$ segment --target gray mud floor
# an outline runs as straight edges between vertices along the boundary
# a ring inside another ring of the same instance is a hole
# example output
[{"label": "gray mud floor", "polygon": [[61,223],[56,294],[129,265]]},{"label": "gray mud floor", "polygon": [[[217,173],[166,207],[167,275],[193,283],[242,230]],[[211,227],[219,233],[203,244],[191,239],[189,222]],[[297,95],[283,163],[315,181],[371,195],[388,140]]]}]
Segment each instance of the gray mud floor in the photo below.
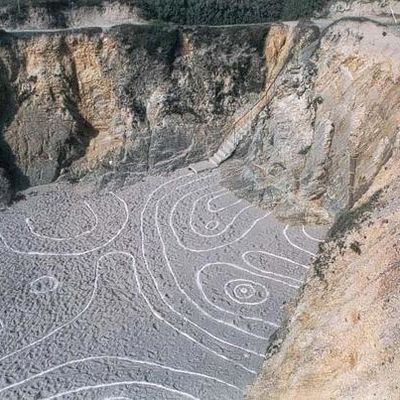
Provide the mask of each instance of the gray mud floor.
[{"label": "gray mud floor", "polygon": [[317,251],[324,230],[313,227],[286,227],[269,214],[239,199],[223,187],[218,170],[196,175],[185,169],[168,176],[152,177],[140,183],[110,191],[84,191],[80,185],[53,185],[29,191],[26,198],[0,214],[0,400],[94,399],[99,400],[199,399],[208,400],[240,400],[262,366],[269,339],[281,323],[284,304],[294,296],[306,277],[309,262]]}]

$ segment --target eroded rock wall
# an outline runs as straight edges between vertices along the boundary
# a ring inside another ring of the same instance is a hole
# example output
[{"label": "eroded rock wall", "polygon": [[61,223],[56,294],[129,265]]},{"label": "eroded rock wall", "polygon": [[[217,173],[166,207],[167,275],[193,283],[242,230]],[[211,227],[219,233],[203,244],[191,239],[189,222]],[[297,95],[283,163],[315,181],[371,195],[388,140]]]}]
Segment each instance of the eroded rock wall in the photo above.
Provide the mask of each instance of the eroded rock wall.
[{"label": "eroded rock wall", "polygon": [[399,339],[399,239],[400,221],[398,193],[400,189],[400,89],[399,33],[397,29],[366,20],[347,20],[337,22],[324,31],[309,57],[303,52],[294,57],[281,77],[281,84],[269,107],[256,123],[254,136],[249,139],[247,157],[241,179],[243,186],[241,193],[254,199],[257,193],[265,206],[275,203],[281,216],[295,220],[336,221],[320,251],[302,293],[295,303],[288,305],[288,318],[270,347],[262,373],[248,393],[247,400],[299,400],[396,399],[400,397],[398,378],[400,368]]},{"label": "eroded rock wall", "polygon": [[278,78],[273,98],[265,109],[253,123],[253,134],[248,136],[248,150],[239,181],[231,183],[241,195],[260,199],[260,203],[266,207],[277,206],[277,211],[282,217],[297,220],[330,221],[341,212],[351,207],[369,187],[377,174],[391,157],[394,149],[398,146],[400,127],[400,92],[399,88],[400,70],[400,44],[398,31],[367,20],[342,20],[329,26],[318,39],[296,52]]},{"label": "eroded rock wall", "polygon": [[398,195],[400,189],[399,168],[400,158],[397,149],[396,154],[379,173],[371,186],[351,211],[342,216],[331,231],[330,239],[321,247],[321,254],[314,264],[313,273],[297,303],[291,307],[291,317],[271,347],[262,373],[248,393],[247,400],[299,400],[396,399],[400,397],[398,378],[400,371],[399,286],[400,278],[399,257],[400,207]]},{"label": "eroded rock wall", "polygon": [[102,172],[130,166],[135,172],[148,172],[175,168],[206,158],[216,150],[224,138],[223,129],[235,115],[256,99],[264,85],[266,64],[263,51],[269,26],[218,28],[171,28],[167,27],[123,25],[103,32],[101,28],[42,34],[3,34],[0,39],[1,125],[1,157],[19,186],[36,185],[50,182],[67,172],[73,179],[94,171]]}]

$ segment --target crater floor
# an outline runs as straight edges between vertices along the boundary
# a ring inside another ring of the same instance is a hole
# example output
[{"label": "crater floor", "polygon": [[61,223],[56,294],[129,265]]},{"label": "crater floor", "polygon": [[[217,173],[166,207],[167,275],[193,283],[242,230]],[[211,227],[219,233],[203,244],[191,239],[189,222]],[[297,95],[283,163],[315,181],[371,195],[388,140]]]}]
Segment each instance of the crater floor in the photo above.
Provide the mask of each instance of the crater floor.
[{"label": "crater floor", "polygon": [[280,223],[271,215],[237,198],[223,187],[219,170],[196,175],[185,169],[168,176],[148,178],[143,182],[110,192],[83,190],[80,185],[55,185],[31,190],[26,198],[0,214],[0,399],[102,399],[183,399],[230,400],[243,399],[245,387],[252,382],[262,365],[269,338],[279,326],[282,316],[282,305],[295,295],[305,278],[310,260],[317,249],[324,232],[314,227],[289,227]]}]

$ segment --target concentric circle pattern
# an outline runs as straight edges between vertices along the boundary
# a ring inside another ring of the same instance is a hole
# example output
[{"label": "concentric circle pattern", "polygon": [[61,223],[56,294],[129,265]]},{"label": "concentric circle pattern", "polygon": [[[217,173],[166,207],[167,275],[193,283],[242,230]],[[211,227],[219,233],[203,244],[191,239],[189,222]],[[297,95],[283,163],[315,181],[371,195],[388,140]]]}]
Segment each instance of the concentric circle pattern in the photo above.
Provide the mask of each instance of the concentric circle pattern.
[{"label": "concentric circle pattern", "polygon": [[244,390],[261,367],[270,338],[281,322],[284,304],[295,295],[305,278],[309,264],[324,234],[316,227],[290,227],[282,225],[270,214],[255,208],[226,190],[217,170],[196,176],[185,169],[169,176],[149,178],[144,182],[112,192],[93,192],[80,185],[56,185],[27,193],[27,198],[0,214],[0,398],[5,400],[26,399],[48,400],[53,399],[134,400],[167,399],[238,400],[244,398]]},{"label": "concentric circle pattern", "polygon": [[225,293],[234,301],[241,304],[254,305],[262,304],[268,300],[269,293],[265,286],[261,284],[254,281],[239,279],[228,281],[225,286]]}]

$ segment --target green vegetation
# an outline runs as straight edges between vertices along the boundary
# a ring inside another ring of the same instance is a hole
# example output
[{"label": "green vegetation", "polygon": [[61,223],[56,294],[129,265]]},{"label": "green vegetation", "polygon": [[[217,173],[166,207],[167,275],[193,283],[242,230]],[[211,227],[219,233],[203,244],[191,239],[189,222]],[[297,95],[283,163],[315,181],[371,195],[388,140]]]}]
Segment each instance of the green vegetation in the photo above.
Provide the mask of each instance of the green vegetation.
[{"label": "green vegetation", "polygon": [[[144,17],[148,19],[183,24],[223,25],[257,23],[270,21],[298,19],[311,16],[314,11],[321,9],[327,0],[118,0],[122,3],[126,3],[138,7],[141,11]],[[28,6],[43,6],[63,9],[80,6],[99,6],[103,5],[103,0],[0,0],[0,7],[8,7],[17,13],[23,13]]]},{"label": "green vegetation", "polygon": [[296,0],[285,0],[284,5],[281,16],[283,20],[296,20],[301,18],[308,17],[312,16],[314,12],[321,9],[326,4],[326,0],[306,0],[302,1]]},{"label": "green vegetation", "polygon": [[137,0],[136,3],[140,1],[139,5],[149,19],[156,19],[170,22],[192,24],[221,25],[266,22],[270,21],[296,19],[312,16],[313,12],[321,8],[325,4],[326,0],[217,0]]}]

